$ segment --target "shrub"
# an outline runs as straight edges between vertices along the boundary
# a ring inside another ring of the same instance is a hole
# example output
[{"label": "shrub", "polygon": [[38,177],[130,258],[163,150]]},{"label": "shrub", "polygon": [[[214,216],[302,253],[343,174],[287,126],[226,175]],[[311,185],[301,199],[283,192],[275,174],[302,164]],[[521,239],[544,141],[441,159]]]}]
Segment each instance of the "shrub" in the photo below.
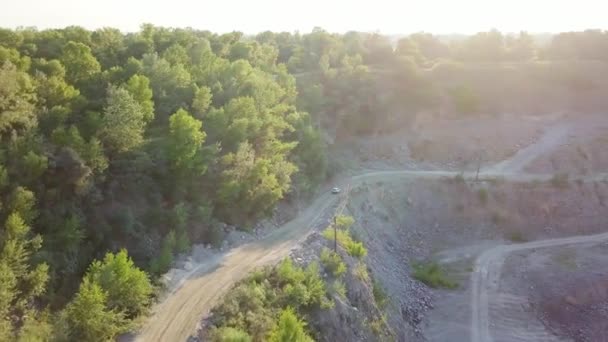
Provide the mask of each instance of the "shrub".
[{"label": "shrub", "polygon": [[354,273],[357,278],[362,281],[368,281],[369,279],[369,275],[366,267],[364,263],[360,262],[359,262],[355,268],[355,269]]},{"label": "shrub", "polygon": [[551,183],[554,187],[563,189],[568,187],[569,181],[569,175],[566,173],[559,173],[554,175],[551,179]]},{"label": "shrub", "polygon": [[482,204],[486,204],[489,198],[488,191],[486,188],[480,188],[478,191],[478,197],[480,201]]},{"label": "shrub", "polygon": [[315,341],[311,337],[307,335],[304,329],[306,323],[299,319],[292,308],[287,308],[281,312],[277,324],[270,334],[268,341],[271,342],[311,342]]},{"label": "shrub", "polygon": [[356,242],[352,241],[347,247],[347,250],[348,254],[354,257],[361,259],[367,255],[367,251],[366,249],[361,242]]},{"label": "shrub", "polygon": [[513,242],[524,242],[528,240],[526,239],[521,231],[514,231],[510,233],[508,238]]},{"label": "shrub", "polygon": [[223,327],[214,330],[210,335],[210,340],[213,342],[251,342],[251,337],[244,331],[236,328],[230,327]]},{"label": "shrub", "polygon": [[457,283],[449,279],[442,268],[435,262],[429,263],[424,263],[412,265],[414,270],[413,275],[414,278],[433,288],[445,288],[452,289],[457,287],[459,285]]},{"label": "shrub", "polygon": [[342,299],[346,298],[346,288],[344,282],[338,279],[337,279],[333,282],[332,287],[333,291],[338,294]]},{"label": "shrub", "polygon": [[[359,258],[359,259],[363,257],[368,253],[363,244],[363,243],[354,241],[351,235],[349,230],[339,229],[335,230],[331,225],[322,232],[322,236],[331,241],[335,241],[337,237],[337,243],[346,250],[349,255]],[[349,222],[355,222],[354,221],[347,221]]]},{"label": "shrub", "polygon": [[339,277],[346,272],[346,266],[342,260],[339,254],[338,254],[330,250],[326,248],[322,250],[320,259],[325,269],[329,272],[335,277]]}]

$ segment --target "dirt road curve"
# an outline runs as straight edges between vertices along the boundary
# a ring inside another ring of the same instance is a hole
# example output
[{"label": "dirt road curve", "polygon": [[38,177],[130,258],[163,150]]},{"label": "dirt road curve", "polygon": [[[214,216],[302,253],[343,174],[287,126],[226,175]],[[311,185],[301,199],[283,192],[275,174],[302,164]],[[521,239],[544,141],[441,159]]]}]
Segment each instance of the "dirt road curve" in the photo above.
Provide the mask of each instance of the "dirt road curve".
[{"label": "dirt road curve", "polygon": [[[185,341],[195,332],[198,322],[217,302],[220,297],[235,283],[256,267],[274,263],[285,257],[298,242],[305,238],[324,211],[337,203],[339,197],[326,192],[320,196],[305,210],[294,219],[262,240],[247,244],[234,249],[217,259],[207,260],[195,267],[166,298],[154,308],[154,312],[136,338],[136,341]],[[480,174],[480,179],[489,179],[497,177],[510,181],[519,181],[548,180],[553,176],[546,174],[528,174],[516,173],[528,162],[540,154],[555,146],[560,137],[566,133],[560,129],[557,133],[551,132],[537,143],[523,149],[508,161],[501,163],[498,167],[490,168]],[[484,304],[487,300],[486,286],[489,267],[505,251],[524,245],[498,247],[489,251],[487,255],[479,260],[478,267],[480,280],[473,282],[477,288],[474,306],[476,311],[474,323],[476,341],[487,341],[483,338],[490,335],[487,331],[487,321],[483,319]],[[387,181],[403,179],[434,179],[446,177],[453,177],[458,173],[445,171],[374,171],[353,177],[341,184],[343,187],[349,184],[354,187],[365,182]],[[606,175],[585,176],[584,181],[602,179]],[[474,179],[475,174],[463,174],[466,179]]]},{"label": "dirt road curve", "polygon": [[500,270],[506,256],[512,252],[529,249],[554,247],[573,244],[594,243],[599,243],[608,240],[608,233],[601,234],[544,240],[512,245],[503,245],[492,248],[484,252],[477,258],[474,270],[471,277],[471,307],[472,311],[471,332],[471,342],[486,342],[493,341],[490,331],[489,324],[489,300],[497,287],[500,276]]}]

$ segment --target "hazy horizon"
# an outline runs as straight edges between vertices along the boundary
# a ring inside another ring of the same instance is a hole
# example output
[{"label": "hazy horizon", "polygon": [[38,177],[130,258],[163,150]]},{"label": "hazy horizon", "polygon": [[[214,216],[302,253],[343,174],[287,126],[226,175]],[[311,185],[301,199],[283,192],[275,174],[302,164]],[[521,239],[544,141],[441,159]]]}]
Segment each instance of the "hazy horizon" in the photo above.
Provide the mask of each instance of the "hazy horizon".
[{"label": "hazy horizon", "polygon": [[235,0],[213,1],[175,0],[170,2],[150,1],[128,1],[108,0],[104,2],[92,1],[57,0],[52,2],[39,0],[23,0],[17,3],[4,0],[4,9],[0,15],[0,27],[14,28],[35,26],[40,29],[57,28],[75,25],[91,29],[103,27],[115,27],[127,32],[137,31],[142,23],[171,27],[189,27],[219,32],[241,31],[250,34],[266,31],[310,32],[314,27],[321,27],[331,32],[362,31],[375,31],[387,34],[405,34],[423,31],[438,34],[468,34],[495,29],[504,32],[552,33],[590,29],[606,29],[607,25],[602,17],[604,5],[591,0],[563,3],[544,1],[528,2],[521,0],[507,2],[501,1],[465,0],[456,2],[410,0],[398,2],[386,0],[354,3],[342,0],[326,2],[316,0],[305,2],[288,2],[273,0],[261,0],[256,2]]}]

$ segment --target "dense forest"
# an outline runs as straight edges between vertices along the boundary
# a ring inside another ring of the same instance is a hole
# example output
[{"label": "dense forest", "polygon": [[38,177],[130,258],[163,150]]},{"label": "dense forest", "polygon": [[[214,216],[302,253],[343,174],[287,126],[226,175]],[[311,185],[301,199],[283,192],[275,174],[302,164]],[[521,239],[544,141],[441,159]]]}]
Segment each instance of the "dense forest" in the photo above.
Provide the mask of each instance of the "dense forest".
[{"label": "dense forest", "polygon": [[[21,29],[0,31],[0,341],[105,340],[132,327],[133,319],[145,312],[155,292],[155,278],[169,269],[175,254],[188,251],[192,243],[221,243],[223,232],[220,223],[228,223],[246,229],[260,219],[272,214],[277,202],[308,195],[337,169],[327,157],[325,134],[338,139],[381,132],[407,123],[415,111],[437,107],[443,98],[436,84],[423,73],[460,63],[515,63],[554,60],[608,60],[608,34],[599,30],[556,34],[548,44],[540,45],[529,34],[504,35],[494,30],[451,42],[426,33],[413,34],[395,41],[379,34],[361,33],[332,34],[318,28],[307,34],[264,32],[251,37],[238,32],[220,34],[190,29],[174,29],[143,25],[138,33],[125,33],[109,28],[91,31],[78,27],[51,30]],[[454,88],[453,99],[461,111],[472,111],[473,101],[466,89]],[[397,116],[392,108],[401,108]]]}]

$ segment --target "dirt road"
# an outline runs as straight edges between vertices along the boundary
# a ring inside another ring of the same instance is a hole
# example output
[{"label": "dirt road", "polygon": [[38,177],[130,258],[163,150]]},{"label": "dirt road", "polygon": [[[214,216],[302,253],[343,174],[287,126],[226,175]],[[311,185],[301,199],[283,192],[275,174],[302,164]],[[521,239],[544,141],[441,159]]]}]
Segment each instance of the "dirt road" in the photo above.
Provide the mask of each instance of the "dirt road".
[{"label": "dirt road", "polygon": [[[217,302],[219,298],[229,290],[230,286],[245,276],[256,267],[274,263],[288,255],[289,251],[311,231],[310,229],[326,210],[336,204],[339,197],[328,192],[320,196],[296,218],[260,241],[253,242],[236,248],[216,259],[206,260],[198,265],[179,282],[180,286],[172,291],[166,299],[157,304],[146,324],[136,337],[136,341],[185,341],[194,333],[200,320]],[[516,159],[497,168],[490,168],[479,174],[480,180],[499,177],[508,181],[547,181],[554,175],[546,174],[530,174],[516,173],[524,164],[553,146],[558,139],[553,136],[540,141],[541,149],[535,144],[523,149],[511,159]],[[382,182],[404,179],[435,179],[455,176],[459,173],[446,171],[374,171],[355,176],[339,184],[343,187],[349,184],[354,187],[363,183]],[[489,335],[487,331],[487,321],[483,321],[482,312],[487,299],[486,284],[488,280],[487,272],[502,248],[517,248],[514,246],[506,246],[491,250],[496,254],[491,253],[479,261],[479,280],[473,283],[478,287],[475,305],[477,312],[474,325],[477,337],[476,341],[484,341],[484,337]],[[584,181],[603,179],[605,175],[585,176]],[[467,179],[473,179],[477,176],[473,172],[462,175]],[[562,132],[552,133],[561,138]]]},{"label": "dirt road", "polygon": [[474,270],[471,277],[471,307],[472,311],[471,330],[471,342],[485,342],[494,341],[490,332],[489,311],[489,305],[490,299],[495,295],[500,277],[500,271],[506,256],[512,252],[530,249],[554,247],[574,244],[595,243],[599,243],[608,240],[608,233],[601,234],[544,240],[512,245],[503,245],[492,248],[484,252],[477,258]]}]

